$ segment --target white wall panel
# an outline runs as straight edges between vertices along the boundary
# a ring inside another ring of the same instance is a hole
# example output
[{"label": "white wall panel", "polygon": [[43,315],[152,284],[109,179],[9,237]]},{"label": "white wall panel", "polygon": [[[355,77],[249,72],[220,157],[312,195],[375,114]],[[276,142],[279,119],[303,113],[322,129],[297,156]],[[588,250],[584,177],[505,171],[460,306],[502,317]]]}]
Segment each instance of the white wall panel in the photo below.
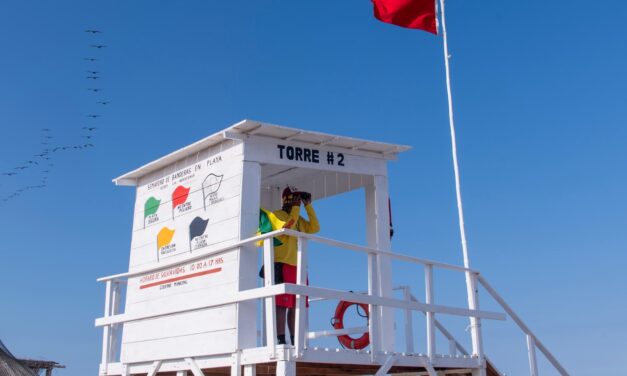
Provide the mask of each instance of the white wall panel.
[{"label": "white wall panel", "polygon": [[199,311],[187,312],[169,316],[144,320],[131,327],[126,329],[124,344],[149,341],[173,337],[185,336],[199,333],[199,323],[204,323],[202,329],[209,332],[220,331],[228,329],[234,329],[233,322],[233,318],[235,314],[235,308],[232,304],[228,306],[208,309]]},{"label": "white wall panel", "polygon": [[147,341],[124,344],[121,359],[123,363],[150,361],[156,359],[165,359],[191,357],[203,355],[209,355],[234,352],[236,348],[236,341],[235,328],[226,330],[195,334]]},{"label": "white wall panel", "polygon": [[[217,145],[207,150],[192,155],[141,178],[137,190],[129,265],[130,271],[158,266],[162,262],[182,261],[208,251],[213,246],[239,240],[243,151],[242,146],[229,141],[222,145]],[[224,306],[127,323],[124,327],[122,342],[122,360],[126,362],[230,352],[236,346],[235,333],[237,313],[235,305]],[[239,288],[238,273],[238,251],[229,251],[200,260],[128,279],[125,312],[151,312],[164,306],[191,307],[210,303],[213,299],[237,292]],[[145,205],[149,198],[159,205]]]}]

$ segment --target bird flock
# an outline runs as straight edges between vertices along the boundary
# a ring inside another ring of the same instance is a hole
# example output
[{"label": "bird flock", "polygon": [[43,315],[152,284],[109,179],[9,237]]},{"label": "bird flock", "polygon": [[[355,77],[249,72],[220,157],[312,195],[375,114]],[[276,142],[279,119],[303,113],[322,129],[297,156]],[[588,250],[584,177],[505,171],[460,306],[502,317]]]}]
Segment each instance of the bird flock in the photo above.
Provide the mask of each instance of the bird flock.
[{"label": "bird flock", "polygon": [[83,32],[88,34],[92,42],[89,46],[90,56],[83,58],[87,66],[85,80],[90,84],[87,89],[92,97],[92,103],[99,109],[86,115],[87,121],[80,129],[81,142],[73,144],[59,144],[52,128],[40,128],[40,151],[32,156],[22,163],[9,170],[0,173],[1,179],[19,179],[32,169],[37,173],[38,179],[36,183],[26,184],[15,184],[18,188],[4,196],[1,201],[6,202],[17,198],[29,191],[43,189],[48,187],[48,179],[54,168],[54,156],[58,153],[68,151],[79,151],[95,147],[93,140],[98,129],[95,125],[95,121],[101,117],[100,110],[111,103],[102,97],[102,90],[99,86],[102,78],[99,63],[103,52],[108,46],[101,42],[102,31],[94,29],[88,29]]}]

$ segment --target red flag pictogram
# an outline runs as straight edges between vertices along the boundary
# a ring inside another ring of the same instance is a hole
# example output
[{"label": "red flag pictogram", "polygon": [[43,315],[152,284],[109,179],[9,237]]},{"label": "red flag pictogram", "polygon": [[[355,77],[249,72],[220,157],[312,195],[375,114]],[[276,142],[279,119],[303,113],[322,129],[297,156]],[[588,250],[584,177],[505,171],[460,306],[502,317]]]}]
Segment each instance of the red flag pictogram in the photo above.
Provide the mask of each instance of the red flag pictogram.
[{"label": "red flag pictogram", "polygon": [[172,207],[173,209],[177,207],[177,206],[186,202],[190,189],[185,187],[181,185],[177,187],[174,191],[172,195]]}]

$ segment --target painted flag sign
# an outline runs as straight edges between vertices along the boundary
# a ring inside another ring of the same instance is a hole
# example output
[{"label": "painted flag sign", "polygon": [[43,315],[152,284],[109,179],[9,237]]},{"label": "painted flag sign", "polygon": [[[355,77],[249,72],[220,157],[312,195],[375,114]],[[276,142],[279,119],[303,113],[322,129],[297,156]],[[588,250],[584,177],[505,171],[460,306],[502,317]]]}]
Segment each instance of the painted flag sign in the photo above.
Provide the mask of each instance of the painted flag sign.
[{"label": "painted flag sign", "polygon": [[172,206],[173,208],[186,202],[187,199],[189,194],[190,188],[187,188],[181,185],[177,187],[174,191],[172,195]]},{"label": "painted flag sign", "polygon": [[151,196],[152,197],[149,197],[145,203],[144,208],[144,229],[146,224],[146,219],[150,216],[152,216],[152,218],[149,222],[149,223],[153,223],[159,220],[156,215],[156,214],[160,205],[161,200],[159,200]]},{"label": "painted flag sign", "polygon": [[202,183],[203,201],[205,211],[206,209],[206,201],[209,197],[212,203],[213,203],[218,201],[216,195],[221,185],[222,180],[224,175],[218,175],[211,173],[206,177]]},{"label": "painted flag sign", "polygon": [[192,251],[192,240],[198,237],[202,237],[203,238],[198,239],[196,243],[196,249],[201,248],[207,245],[206,240],[203,236],[208,224],[209,219],[204,219],[200,217],[195,217],[190,224],[189,229],[190,254]]},{"label": "painted flag sign", "polygon": [[174,244],[171,244],[176,230],[170,229],[167,227],[163,227],[157,235],[157,256],[159,261],[160,254],[170,253],[175,249]]},{"label": "painted flag sign", "polygon": [[374,16],[380,21],[411,29],[419,29],[438,35],[436,16],[436,0],[372,0],[374,8]]},{"label": "painted flag sign", "polygon": [[[283,228],[285,224],[285,222],[281,220],[273,213],[265,209],[261,208],[260,211],[259,221],[259,225],[257,233],[259,235],[267,233]],[[283,244],[277,237],[273,237],[273,242],[275,247]],[[261,246],[263,242],[259,241],[257,245]]]},{"label": "painted flag sign", "polygon": [[179,209],[179,213],[184,212],[191,209],[191,203],[186,202],[189,196],[190,188],[180,185],[173,191],[172,196],[172,214],[174,219],[174,210],[180,205]]}]

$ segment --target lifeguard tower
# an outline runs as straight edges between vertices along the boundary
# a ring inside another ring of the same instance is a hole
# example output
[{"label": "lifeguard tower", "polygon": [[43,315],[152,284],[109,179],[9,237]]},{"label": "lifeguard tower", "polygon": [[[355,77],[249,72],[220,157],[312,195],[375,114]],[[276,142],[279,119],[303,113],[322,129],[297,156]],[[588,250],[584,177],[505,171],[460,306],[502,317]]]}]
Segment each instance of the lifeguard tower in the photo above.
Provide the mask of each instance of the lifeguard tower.
[{"label": "lifeguard tower", "polygon": [[[399,253],[391,250],[387,163],[409,147],[307,131],[245,120],[113,180],[118,185],[137,187],[128,272],[98,279],[106,284],[104,317],[96,319],[96,326],[103,328],[103,342],[100,376],[157,375],[283,375],[404,374],[437,376],[446,375],[500,375],[484,353],[481,320],[505,320],[508,315],[522,330],[527,339],[530,375],[537,375],[536,349],[540,350],[560,374],[568,373],[477,271]],[[358,245],[283,229],[256,236],[261,208],[280,208],[281,191],[287,183],[312,193],[313,202],[358,189],[365,191],[366,245]],[[317,255],[308,251],[311,242],[364,256],[367,286],[359,293],[306,284],[308,264]],[[352,301],[367,309],[367,321],[361,326],[310,327],[317,301]],[[298,237],[298,261],[297,284],[272,284],[274,236],[287,235]],[[467,276],[472,296],[458,306],[437,304],[434,298],[434,272],[439,269]],[[295,344],[277,345],[274,296],[286,293],[297,294]],[[416,269],[413,275],[425,282],[421,299],[406,285],[392,285],[392,261]],[[465,316],[469,329],[469,351],[436,318],[445,316]],[[318,344],[323,338],[360,338],[361,345],[335,348]],[[505,312],[486,311],[479,308],[479,291],[491,296]],[[415,321],[424,320],[425,335],[415,338]],[[270,277],[262,281],[257,275],[262,263]],[[312,308],[306,308],[305,296],[310,297]],[[422,353],[416,350],[420,341],[425,349]],[[263,243],[260,259],[259,242]]]}]

